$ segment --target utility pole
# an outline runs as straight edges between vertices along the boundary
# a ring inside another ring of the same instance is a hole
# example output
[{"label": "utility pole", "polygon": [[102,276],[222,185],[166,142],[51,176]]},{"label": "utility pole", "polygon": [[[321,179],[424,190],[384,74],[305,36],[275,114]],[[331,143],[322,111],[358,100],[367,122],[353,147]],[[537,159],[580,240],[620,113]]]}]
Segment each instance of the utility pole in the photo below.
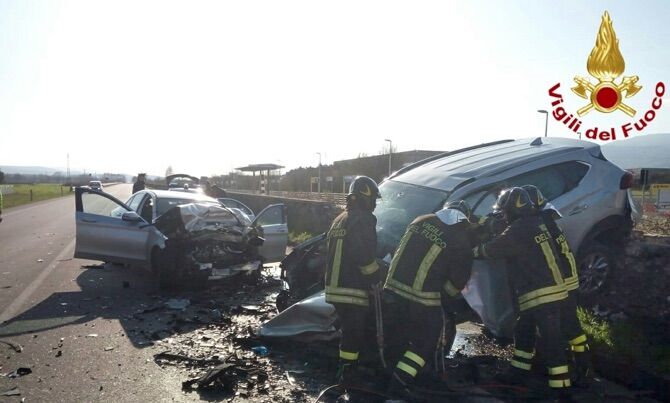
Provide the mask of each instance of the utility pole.
[{"label": "utility pole", "polygon": [[318,188],[318,193],[321,193],[321,153],[319,152],[315,153],[318,154],[319,158],[318,173],[318,184],[317,190]]},{"label": "utility pole", "polygon": [[392,141],[389,139],[385,139],[385,141],[389,143],[389,150],[388,169],[388,175],[390,178],[392,171]]},{"label": "utility pole", "polygon": [[69,153],[67,153],[67,169],[66,173],[68,186],[71,186],[70,169],[70,162]]}]

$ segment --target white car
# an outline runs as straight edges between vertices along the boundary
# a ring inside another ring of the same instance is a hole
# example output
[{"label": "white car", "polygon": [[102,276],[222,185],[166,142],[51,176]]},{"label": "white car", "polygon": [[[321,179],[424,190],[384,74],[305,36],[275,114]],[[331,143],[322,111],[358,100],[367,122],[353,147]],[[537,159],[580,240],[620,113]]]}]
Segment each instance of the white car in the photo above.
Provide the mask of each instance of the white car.
[{"label": "white car", "polygon": [[90,188],[102,191],[103,190],[103,186],[101,182],[102,181],[90,181],[88,185]]},{"label": "white car", "polygon": [[216,206],[218,220],[222,214],[229,214],[229,220],[238,232],[257,231],[264,239],[263,245],[258,247],[258,253],[266,263],[284,259],[288,238],[286,210],[283,204],[269,205],[252,221],[245,215],[225,207],[215,199],[202,194],[156,190],[143,190],[135,193],[124,203],[110,195],[87,187],[79,187],[75,189],[76,201],[76,240],[75,257],[96,260],[145,266],[154,270],[160,252],[165,249],[167,237],[155,226],[157,219],[174,207],[194,203],[201,206]]}]

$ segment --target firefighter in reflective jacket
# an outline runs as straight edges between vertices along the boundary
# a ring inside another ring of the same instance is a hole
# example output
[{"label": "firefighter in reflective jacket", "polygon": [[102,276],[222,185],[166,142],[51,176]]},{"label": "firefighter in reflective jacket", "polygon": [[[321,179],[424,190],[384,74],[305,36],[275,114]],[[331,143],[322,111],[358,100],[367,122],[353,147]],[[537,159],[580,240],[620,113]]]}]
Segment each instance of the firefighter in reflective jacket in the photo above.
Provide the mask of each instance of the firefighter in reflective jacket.
[{"label": "firefighter in reflective jacket", "polygon": [[412,384],[417,374],[426,369],[426,365],[433,362],[447,334],[455,334],[455,322],[449,313],[448,318],[445,312],[451,312],[450,307],[441,305],[459,296],[461,291],[470,277],[472,262],[472,245],[468,233],[470,226],[470,209],[464,201],[449,202],[438,213],[419,216],[409,225],[394,254],[384,288],[389,297],[395,297],[397,309],[402,310],[402,315],[407,321],[407,348],[395,367],[389,387],[389,394],[399,397],[412,396],[407,387]]},{"label": "firefighter in reflective jacket", "polygon": [[379,267],[376,260],[376,218],[372,213],[376,205],[376,199],[381,197],[376,183],[368,177],[359,176],[352,182],[347,199],[346,210],[335,218],[327,235],[327,244],[328,254],[325,278],[325,291],[326,301],[334,305],[341,325],[341,333],[338,374],[338,382],[348,384],[355,383],[355,374],[360,351],[364,343],[365,331],[369,309],[369,292],[372,285],[379,282]]},{"label": "firefighter in reflective jacket", "polygon": [[579,281],[575,257],[564,233],[556,222],[557,219],[561,218],[561,214],[546,200],[539,189],[532,185],[521,186],[528,194],[535,207],[536,214],[539,214],[547,228],[559,252],[559,265],[568,297],[561,305],[561,326],[574,360],[573,384],[580,386],[588,386],[592,368],[587,336],[584,332],[577,316],[577,294],[579,286]]},{"label": "firefighter in reflective jacket", "polygon": [[549,376],[549,386],[560,393],[568,393],[571,383],[561,328],[560,314],[562,305],[568,296],[559,267],[557,250],[549,232],[541,217],[534,213],[534,207],[526,191],[518,187],[502,190],[494,206],[494,210],[502,211],[509,225],[501,234],[474,249],[474,258],[506,259],[508,271],[517,300],[519,315],[514,334],[515,349],[511,364],[510,372],[504,376],[506,381],[523,384],[531,370],[531,364],[535,351],[535,332],[538,331],[540,335],[538,346],[544,354]]}]

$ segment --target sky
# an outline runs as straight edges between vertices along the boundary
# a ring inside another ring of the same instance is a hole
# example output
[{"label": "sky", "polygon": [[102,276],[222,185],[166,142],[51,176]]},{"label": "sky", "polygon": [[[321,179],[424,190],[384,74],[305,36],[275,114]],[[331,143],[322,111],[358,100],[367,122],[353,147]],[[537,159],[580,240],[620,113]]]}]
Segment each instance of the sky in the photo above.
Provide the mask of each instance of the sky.
[{"label": "sky", "polygon": [[[320,152],[322,163],[380,153],[390,139],[397,150],[449,150],[498,139],[543,136],[546,117],[536,110],[551,109],[548,89],[559,81],[567,110],[575,111],[587,102],[569,91],[574,75],[587,77],[586,60],[594,44],[603,11],[610,13],[626,65],[625,75],[639,75],[642,91],[625,102],[642,114],[650,107],[657,81],[670,85],[669,3],[662,1],[508,1],[188,1],[17,1],[0,0],[0,165],[65,166],[69,153],[71,169],[101,172],[164,174],[167,167],[196,175],[224,174],[237,167],[255,163],[276,163],[290,168],[318,165]],[[632,120],[619,111],[609,114],[593,112],[586,116],[592,126],[611,127]],[[664,105],[644,133],[670,132],[670,105]],[[548,136],[577,137],[562,125],[549,118]]]}]

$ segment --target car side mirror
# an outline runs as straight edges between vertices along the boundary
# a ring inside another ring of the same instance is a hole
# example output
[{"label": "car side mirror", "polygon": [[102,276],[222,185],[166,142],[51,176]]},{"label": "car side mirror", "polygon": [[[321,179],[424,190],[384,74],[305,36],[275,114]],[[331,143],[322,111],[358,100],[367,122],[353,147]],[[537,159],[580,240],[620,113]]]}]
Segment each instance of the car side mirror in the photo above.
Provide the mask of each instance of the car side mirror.
[{"label": "car side mirror", "polygon": [[123,221],[132,222],[142,222],[142,218],[135,212],[133,211],[129,211],[124,213],[123,212],[122,217],[121,217]]}]

